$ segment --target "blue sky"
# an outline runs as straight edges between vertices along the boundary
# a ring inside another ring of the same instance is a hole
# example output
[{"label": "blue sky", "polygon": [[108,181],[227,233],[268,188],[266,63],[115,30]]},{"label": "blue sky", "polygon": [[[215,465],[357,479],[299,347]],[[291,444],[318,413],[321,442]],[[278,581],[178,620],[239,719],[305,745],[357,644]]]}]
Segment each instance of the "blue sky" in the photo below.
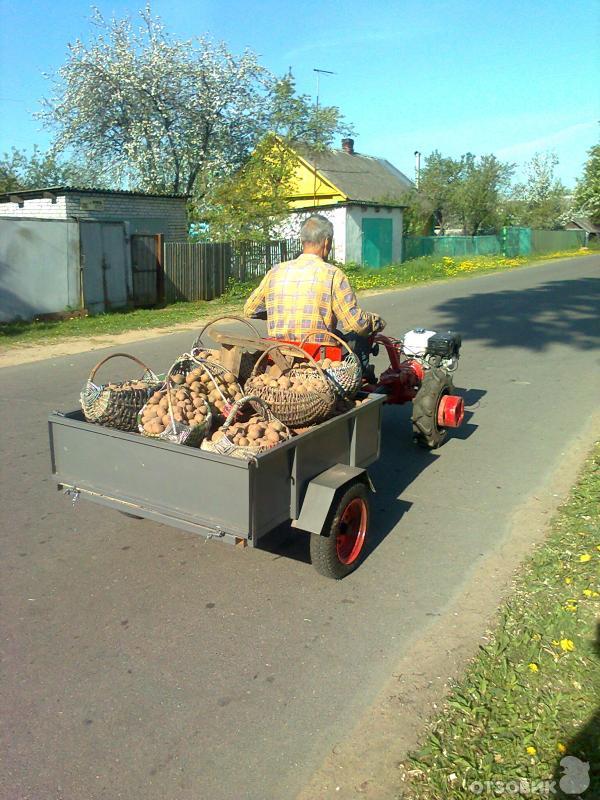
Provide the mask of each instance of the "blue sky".
[{"label": "blue sky", "polygon": [[[415,149],[426,155],[436,148],[446,155],[491,153],[521,166],[537,151],[553,150],[560,159],[557,175],[570,187],[581,173],[587,150],[600,139],[600,1],[528,0],[430,2],[349,0],[287,3],[282,0],[155,0],[151,5],[173,35],[182,38],[203,34],[226,41],[235,53],[248,47],[260,54],[263,65],[281,75],[291,66],[300,91],[315,95],[316,85],[315,67],[337,72],[321,80],[321,102],[338,105],[354,127],[357,151],[386,158],[413,178]],[[34,143],[47,148],[50,137],[30,115],[50,88],[41,73],[57,69],[65,61],[67,41],[90,36],[89,3],[64,0],[0,0],[0,154],[13,146],[30,149]],[[99,2],[95,3],[106,16],[135,14],[144,2]]]}]

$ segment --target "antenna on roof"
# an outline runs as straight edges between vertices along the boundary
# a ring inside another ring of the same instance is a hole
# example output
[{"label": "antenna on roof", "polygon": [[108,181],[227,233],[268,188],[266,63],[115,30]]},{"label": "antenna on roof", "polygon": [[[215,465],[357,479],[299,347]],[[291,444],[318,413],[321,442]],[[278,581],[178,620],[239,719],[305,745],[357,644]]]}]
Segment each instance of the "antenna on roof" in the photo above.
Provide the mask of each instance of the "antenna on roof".
[{"label": "antenna on roof", "polygon": [[[338,74],[332,71],[317,68],[313,68],[313,71],[317,73],[317,82],[316,95],[315,114],[316,120],[318,125],[319,98],[320,90],[320,78],[321,74],[330,75]],[[314,174],[313,199],[313,207],[316,207],[317,166],[318,142],[315,143]]]}]

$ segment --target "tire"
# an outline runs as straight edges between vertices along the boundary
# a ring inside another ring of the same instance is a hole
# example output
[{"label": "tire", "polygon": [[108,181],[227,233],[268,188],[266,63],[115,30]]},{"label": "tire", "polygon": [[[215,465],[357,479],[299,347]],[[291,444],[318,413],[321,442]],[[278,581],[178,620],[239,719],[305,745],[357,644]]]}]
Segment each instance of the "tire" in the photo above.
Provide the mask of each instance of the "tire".
[{"label": "tire", "polygon": [[312,564],[320,574],[333,579],[341,579],[356,569],[360,564],[365,553],[365,545],[369,522],[369,495],[367,487],[362,483],[354,483],[343,490],[333,503],[328,515],[321,534],[311,534],[310,543],[310,552]]},{"label": "tire", "polygon": [[437,418],[439,403],[442,396],[455,393],[451,377],[441,369],[433,368],[425,373],[422,383],[413,401],[412,417],[413,439],[420,446],[430,449],[434,449],[442,445],[447,436],[447,429],[438,426]]}]

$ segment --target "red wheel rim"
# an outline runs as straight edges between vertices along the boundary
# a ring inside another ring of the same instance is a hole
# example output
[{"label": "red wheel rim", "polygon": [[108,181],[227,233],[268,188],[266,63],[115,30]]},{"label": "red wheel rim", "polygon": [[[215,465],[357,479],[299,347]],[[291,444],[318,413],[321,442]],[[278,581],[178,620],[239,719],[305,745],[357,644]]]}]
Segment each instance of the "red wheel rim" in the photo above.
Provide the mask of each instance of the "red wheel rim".
[{"label": "red wheel rim", "polygon": [[336,537],[336,543],[337,555],[340,562],[347,565],[352,564],[358,557],[363,547],[366,538],[368,514],[366,502],[361,498],[354,498],[346,507],[341,516]]}]

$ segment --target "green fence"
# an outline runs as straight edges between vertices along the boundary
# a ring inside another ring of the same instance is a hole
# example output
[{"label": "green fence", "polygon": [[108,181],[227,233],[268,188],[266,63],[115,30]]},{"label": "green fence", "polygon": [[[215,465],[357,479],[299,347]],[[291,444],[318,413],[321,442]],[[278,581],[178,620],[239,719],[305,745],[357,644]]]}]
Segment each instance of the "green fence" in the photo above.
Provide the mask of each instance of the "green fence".
[{"label": "green fence", "polygon": [[501,238],[495,235],[488,236],[438,236],[416,237],[405,237],[403,251],[404,255],[403,260],[408,260],[424,256],[435,255],[445,256],[484,255],[489,255],[503,252]]},{"label": "green fence", "polygon": [[577,230],[555,231],[547,230],[531,230],[532,253],[545,253],[570,249],[576,249],[586,245],[586,235],[585,231]]},{"label": "green fence", "polygon": [[445,236],[405,237],[403,241],[403,261],[430,255],[455,257],[499,254],[509,257],[574,249],[584,246],[586,242],[586,232],[573,230],[563,231],[535,230],[522,227],[506,227],[497,235],[471,236]]}]

